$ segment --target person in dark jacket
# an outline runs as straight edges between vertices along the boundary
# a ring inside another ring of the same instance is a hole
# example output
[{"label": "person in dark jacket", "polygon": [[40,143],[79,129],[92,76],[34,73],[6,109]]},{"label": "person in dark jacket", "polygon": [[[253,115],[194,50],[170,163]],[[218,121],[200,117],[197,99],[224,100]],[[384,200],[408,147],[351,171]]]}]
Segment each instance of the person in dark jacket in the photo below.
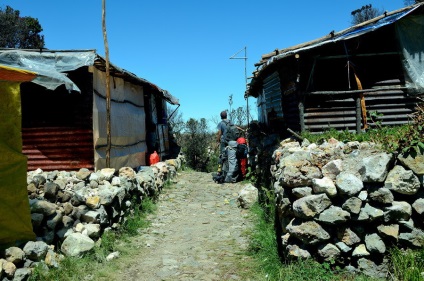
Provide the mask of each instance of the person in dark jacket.
[{"label": "person in dark jacket", "polygon": [[218,131],[217,134],[217,143],[219,143],[220,150],[220,154],[222,154],[224,151],[227,144],[225,140],[224,141],[224,136],[228,125],[230,121],[227,118],[227,113],[226,111],[222,111],[220,114],[221,120],[217,126]]}]

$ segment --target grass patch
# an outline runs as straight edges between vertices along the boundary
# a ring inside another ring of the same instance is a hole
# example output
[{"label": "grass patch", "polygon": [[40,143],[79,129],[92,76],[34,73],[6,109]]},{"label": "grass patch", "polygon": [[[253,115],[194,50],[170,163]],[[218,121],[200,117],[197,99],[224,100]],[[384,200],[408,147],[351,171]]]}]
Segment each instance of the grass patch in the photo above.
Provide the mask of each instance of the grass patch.
[{"label": "grass patch", "polygon": [[34,269],[33,273],[28,280],[33,281],[39,281],[43,280],[48,281],[66,281],[97,280],[90,274],[99,269],[99,263],[94,261],[93,255],[87,255],[81,258],[73,257],[67,257],[60,262],[60,268],[55,268],[47,270],[45,264],[40,264]]},{"label": "grass patch", "polygon": [[277,246],[276,236],[274,228],[274,204],[270,204],[265,207],[255,204],[251,209],[254,220],[254,226],[252,230],[248,235],[250,239],[250,245],[248,253],[254,260],[252,265],[254,273],[252,275],[250,280],[263,281],[303,281],[307,280],[334,281],[344,280],[366,281],[376,280],[362,275],[353,275],[338,268],[334,268],[327,263],[321,264],[312,259],[291,261],[282,261],[279,256]]},{"label": "grass patch", "polygon": [[139,229],[143,229],[149,227],[150,223],[147,219],[147,214],[151,214],[156,212],[157,208],[156,204],[149,198],[145,198],[140,205],[135,207],[132,213],[126,220],[123,225],[123,235],[128,235],[133,236],[138,234]]},{"label": "grass patch", "polygon": [[391,265],[393,274],[396,280],[413,281],[418,280],[424,280],[423,272],[424,272],[424,249],[416,250],[402,250],[398,248],[392,248],[390,251]]},{"label": "grass patch", "polygon": [[390,153],[397,152],[407,152],[415,146],[419,149],[424,149],[424,146],[422,142],[417,140],[422,140],[423,132],[423,126],[415,124],[406,124],[408,125],[392,126],[383,126],[370,129],[363,133],[357,134],[353,132],[346,131],[338,131],[333,128],[319,134],[313,134],[309,132],[302,133],[302,136],[310,141],[310,142],[319,144],[326,140],[333,138],[343,142],[353,141],[364,142],[364,141],[373,142],[382,146],[380,147]]},{"label": "grass patch", "polygon": [[332,268],[328,263],[321,264],[312,259],[305,260],[300,260],[291,262],[284,265],[281,270],[280,274],[282,277],[277,281],[284,281],[282,280],[293,281],[315,280],[324,281],[369,281],[376,280],[360,274],[353,274],[336,268]]},{"label": "grass patch", "polygon": [[147,228],[151,223],[146,219],[148,215],[156,212],[157,206],[150,198],[146,198],[139,204],[135,206],[131,213],[123,224],[121,228],[116,231],[105,231],[99,241],[91,252],[86,254],[82,257],[65,257],[60,263],[60,268],[47,269],[45,264],[41,263],[36,267],[32,275],[30,276],[29,281],[70,281],[93,280],[101,280],[104,276],[107,280],[108,272],[115,270],[111,262],[106,263],[106,258],[111,252],[119,251],[120,255],[124,255],[131,251],[128,247],[127,243],[122,243],[128,241],[130,237],[137,235],[141,229]]},{"label": "grass patch", "polygon": [[181,171],[188,172],[196,171],[194,169],[189,166],[186,162],[183,162],[181,166]]},{"label": "grass patch", "polygon": [[251,210],[254,220],[254,226],[250,236],[249,254],[254,257],[256,262],[255,264],[258,280],[279,280],[280,274],[280,270],[282,265],[277,251],[277,245],[273,223],[273,215],[271,220],[270,214],[273,214],[273,210],[267,212],[257,203],[252,206]]},{"label": "grass patch", "polygon": [[164,183],[163,185],[163,189],[171,189],[173,185],[172,186],[172,182],[171,179],[167,179]]}]

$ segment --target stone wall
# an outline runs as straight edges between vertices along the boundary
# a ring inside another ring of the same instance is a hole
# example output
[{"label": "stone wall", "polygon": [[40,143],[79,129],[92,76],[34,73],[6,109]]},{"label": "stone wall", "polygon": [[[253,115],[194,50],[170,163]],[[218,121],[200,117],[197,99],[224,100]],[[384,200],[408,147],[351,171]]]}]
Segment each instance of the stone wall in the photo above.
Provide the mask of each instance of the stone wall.
[{"label": "stone wall", "polygon": [[[77,172],[58,171],[44,172],[39,169],[35,171],[28,172],[27,179],[33,229],[37,237],[35,241],[30,241],[19,247],[10,247],[0,253],[0,280],[27,280],[34,267],[41,262],[50,267],[57,267],[61,259],[65,256],[79,256],[91,250],[105,231],[119,229],[128,216],[143,199],[156,197],[166,182],[176,176],[176,172],[181,166],[184,157],[164,161],[151,166],[142,166],[137,172],[131,168],[125,166],[117,171],[113,169],[103,169],[96,172],[92,172],[86,169],[81,169]],[[60,249],[55,247],[60,244]]]},{"label": "stone wall", "polygon": [[281,249],[286,259],[313,257],[321,262],[328,262],[342,266],[353,271],[359,271],[372,276],[387,277],[388,271],[387,257],[389,248],[393,246],[404,248],[418,248],[424,246],[424,194],[423,190],[424,156],[419,155],[404,157],[385,152],[372,143],[349,142],[345,143],[332,139],[318,145],[305,140],[301,143],[289,139],[282,142],[272,155],[271,170],[276,197],[277,229]]}]

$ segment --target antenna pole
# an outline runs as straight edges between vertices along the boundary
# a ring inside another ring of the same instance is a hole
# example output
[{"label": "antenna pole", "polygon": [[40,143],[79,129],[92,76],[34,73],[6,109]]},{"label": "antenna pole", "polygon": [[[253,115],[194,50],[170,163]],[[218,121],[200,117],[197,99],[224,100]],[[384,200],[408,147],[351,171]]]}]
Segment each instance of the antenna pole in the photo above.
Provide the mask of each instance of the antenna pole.
[{"label": "antenna pole", "polygon": [[[247,90],[247,46],[246,46],[240,50],[230,57],[229,59],[242,59],[244,60],[244,64],[245,84],[245,90]],[[248,98],[246,95],[246,107],[247,121],[247,125],[249,129],[249,107]],[[244,49],[244,57],[236,57],[239,53],[243,51]]]},{"label": "antenna pole", "polygon": [[[245,92],[247,89],[247,46],[245,46],[245,60],[244,58],[245,66]],[[250,113],[249,108],[248,96],[246,96],[246,106],[247,122],[247,127],[248,129],[250,125],[249,122],[249,117]]]}]

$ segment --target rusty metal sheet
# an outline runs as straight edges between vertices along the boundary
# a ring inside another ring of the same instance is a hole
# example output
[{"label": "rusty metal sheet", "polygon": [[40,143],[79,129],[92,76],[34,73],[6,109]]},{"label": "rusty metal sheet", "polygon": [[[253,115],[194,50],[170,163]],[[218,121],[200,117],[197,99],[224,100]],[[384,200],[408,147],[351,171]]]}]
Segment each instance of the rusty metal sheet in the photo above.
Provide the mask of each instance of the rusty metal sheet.
[{"label": "rusty metal sheet", "polygon": [[93,130],[86,129],[63,127],[40,127],[36,128],[22,128],[23,149],[22,153],[28,157],[28,171],[40,168],[44,171],[61,170],[78,170],[82,168],[94,169]]}]

